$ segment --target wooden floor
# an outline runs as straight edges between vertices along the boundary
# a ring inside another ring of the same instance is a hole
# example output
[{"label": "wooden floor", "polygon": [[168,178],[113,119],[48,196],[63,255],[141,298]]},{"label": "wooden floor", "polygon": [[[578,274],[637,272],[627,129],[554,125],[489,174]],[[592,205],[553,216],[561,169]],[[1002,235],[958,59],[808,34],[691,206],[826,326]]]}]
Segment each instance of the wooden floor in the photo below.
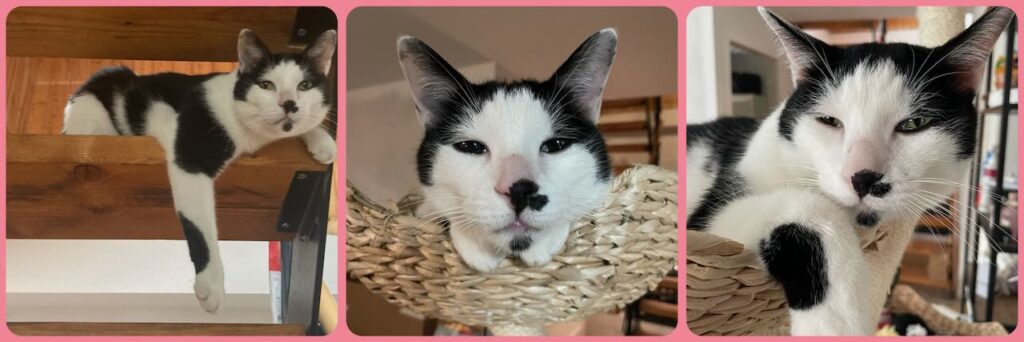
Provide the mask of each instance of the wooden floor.
[{"label": "wooden floor", "polygon": [[7,57],[7,122],[9,134],[59,134],[62,126],[64,107],[69,96],[94,73],[104,67],[124,65],[141,75],[162,72],[175,72],[189,74],[205,74],[217,72],[228,72],[234,69],[236,63],[228,62],[194,62],[129,60],[50,58],[25,57]]}]

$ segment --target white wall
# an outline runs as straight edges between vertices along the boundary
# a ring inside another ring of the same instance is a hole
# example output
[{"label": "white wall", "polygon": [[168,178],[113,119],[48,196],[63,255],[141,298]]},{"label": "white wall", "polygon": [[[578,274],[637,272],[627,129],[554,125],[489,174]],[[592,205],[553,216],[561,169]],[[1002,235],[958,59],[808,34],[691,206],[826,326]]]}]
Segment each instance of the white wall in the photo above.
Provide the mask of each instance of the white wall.
[{"label": "white wall", "polygon": [[724,62],[717,59],[715,55],[715,47],[716,43],[713,11],[712,7],[704,6],[692,9],[686,19],[686,108],[686,124],[699,123],[713,120],[718,117],[720,106],[717,96],[718,92],[716,65]]}]

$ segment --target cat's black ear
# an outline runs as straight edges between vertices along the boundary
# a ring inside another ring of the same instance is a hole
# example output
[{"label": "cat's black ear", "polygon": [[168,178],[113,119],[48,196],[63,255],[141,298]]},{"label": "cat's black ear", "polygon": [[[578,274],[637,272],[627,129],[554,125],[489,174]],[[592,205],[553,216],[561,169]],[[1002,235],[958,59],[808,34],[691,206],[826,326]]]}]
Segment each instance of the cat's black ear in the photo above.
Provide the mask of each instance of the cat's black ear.
[{"label": "cat's black ear", "polygon": [[615,55],[617,43],[617,32],[611,28],[606,28],[592,35],[582,43],[556,71],[548,81],[554,86],[554,100],[559,101],[560,98],[570,99],[582,107],[588,119],[592,122],[596,123],[600,113],[603,91],[610,73],[610,69]]},{"label": "cat's black ear", "polygon": [[428,126],[439,115],[448,114],[443,112],[445,105],[453,102],[466,106],[475,106],[472,93],[472,85],[468,80],[425,43],[411,36],[403,36],[398,41],[398,55],[403,73],[410,86],[413,99],[417,107],[418,118],[424,126]]},{"label": "cat's black ear", "polygon": [[829,58],[834,51],[833,47],[807,34],[794,25],[784,20],[772,12],[763,7],[758,7],[757,10],[779,41],[783,48],[788,59],[794,84],[797,84],[806,77],[811,70],[831,70],[828,66]]},{"label": "cat's black ear", "polygon": [[337,32],[334,30],[329,30],[324,32],[312,43],[304,50],[303,55],[307,60],[315,65],[319,70],[325,74],[329,73],[333,57],[336,49],[337,41]]},{"label": "cat's black ear", "polygon": [[984,73],[984,69],[987,64],[987,60],[993,49],[994,44],[1009,23],[1014,14],[1011,10],[1005,7],[992,7],[968,28],[935,50],[934,54],[940,56],[946,56],[941,60],[954,68],[957,81],[963,89],[970,90],[975,89]]},{"label": "cat's black ear", "polygon": [[251,72],[268,61],[271,55],[268,48],[258,37],[254,31],[247,29],[242,29],[239,35],[238,42],[239,68],[240,72]]}]

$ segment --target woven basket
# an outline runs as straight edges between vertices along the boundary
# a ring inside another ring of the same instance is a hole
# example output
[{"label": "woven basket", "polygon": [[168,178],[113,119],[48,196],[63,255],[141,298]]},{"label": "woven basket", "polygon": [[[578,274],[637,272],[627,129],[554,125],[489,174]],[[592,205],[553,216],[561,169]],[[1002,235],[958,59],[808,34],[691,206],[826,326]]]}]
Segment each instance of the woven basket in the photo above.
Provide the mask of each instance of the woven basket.
[{"label": "woven basket", "polygon": [[411,214],[412,204],[419,202],[412,196],[385,207],[372,203],[348,183],[347,202],[347,272],[388,301],[426,316],[491,327],[496,331],[519,327],[536,332],[542,325],[576,319],[626,306],[654,288],[677,263],[677,192],[678,178],[675,172],[648,165],[633,167],[617,177],[603,209],[575,224],[563,250],[544,266],[530,267],[507,258],[495,271],[481,274],[465,265],[454,249],[444,228],[439,223],[422,221]]},{"label": "woven basket", "polygon": [[[785,296],[781,286],[766,273],[754,253],[735,241],[699,231],[688,230],[686,242],[686,266],[687,326],[694,334],[708,336],[732,336],[739,335],[772,336],[789,334],[789,315]],[[858,231],[862,248],[867,254],[875,253],[888,235],[889,229],[882,227],[877,229]]]}]

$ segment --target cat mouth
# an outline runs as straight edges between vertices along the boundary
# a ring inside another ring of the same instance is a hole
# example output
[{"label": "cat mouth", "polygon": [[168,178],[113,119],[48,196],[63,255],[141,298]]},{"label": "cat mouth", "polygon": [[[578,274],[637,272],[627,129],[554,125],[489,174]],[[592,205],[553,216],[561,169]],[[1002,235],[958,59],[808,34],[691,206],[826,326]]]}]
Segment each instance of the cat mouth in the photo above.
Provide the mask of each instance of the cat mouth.
[{"label": "cat mouth", "polygon": [[536,229],[522,221],[522,220],[518,218],[498,231],[500,233],[523,234]]}]

